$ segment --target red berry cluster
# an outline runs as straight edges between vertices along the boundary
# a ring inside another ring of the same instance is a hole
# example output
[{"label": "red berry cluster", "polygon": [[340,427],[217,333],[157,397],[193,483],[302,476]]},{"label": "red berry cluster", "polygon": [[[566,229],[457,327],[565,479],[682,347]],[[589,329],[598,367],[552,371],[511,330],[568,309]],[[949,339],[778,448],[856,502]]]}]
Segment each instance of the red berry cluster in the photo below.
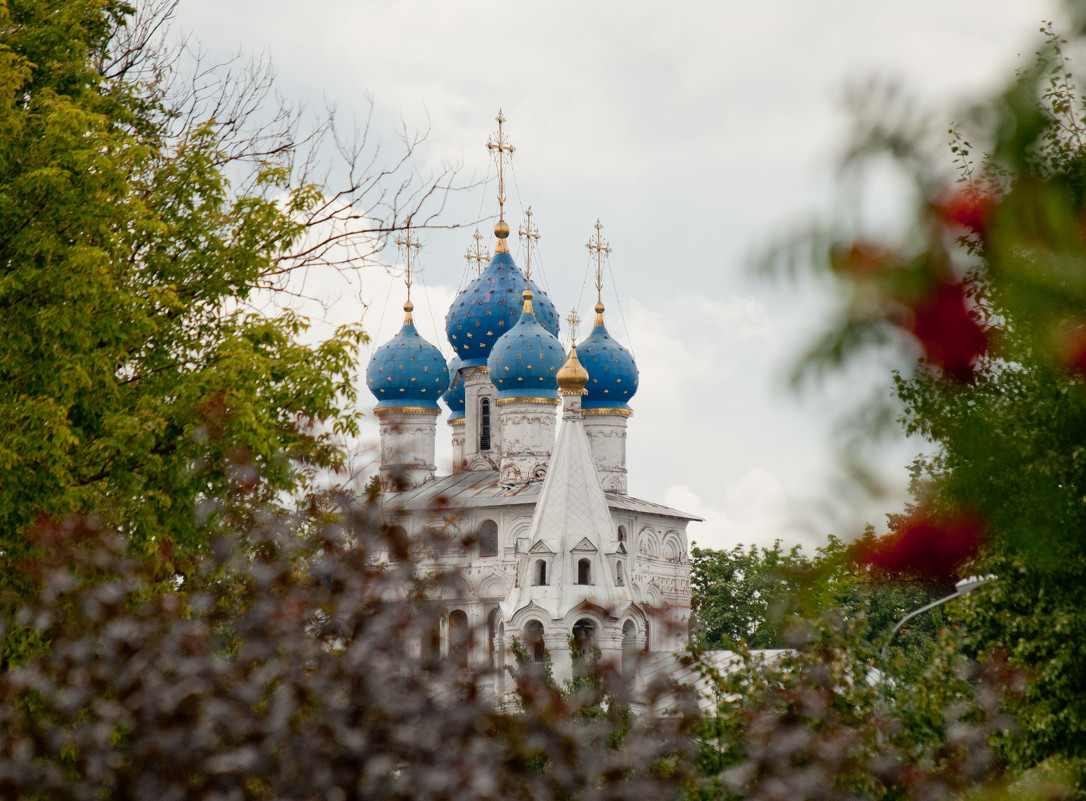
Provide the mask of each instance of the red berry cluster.
[{"label": "red berry cluster", "polygon": [[918,509],[906,518],[891,535],[876,541],[869,551],[861,555],[860,561],[891,573],[904,574],[935,581],[951,581],[956,575],[958,570],[976,555],[984,539],[984,525],[976,515],[965,512],[938,514],[928,509]]}]

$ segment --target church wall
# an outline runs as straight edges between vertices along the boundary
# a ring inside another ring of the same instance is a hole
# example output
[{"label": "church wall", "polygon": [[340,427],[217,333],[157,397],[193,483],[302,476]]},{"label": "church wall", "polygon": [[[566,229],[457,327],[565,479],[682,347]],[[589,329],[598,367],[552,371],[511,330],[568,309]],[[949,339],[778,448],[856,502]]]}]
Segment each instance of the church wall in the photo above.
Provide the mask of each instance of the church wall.
[{"label": "church wall", "polygon": [[381,435],[381,446],[380,469],[383,480],[407,487],[419,486],[433,477],[435,472],[435,441],[437,409],[389,407],[377,410]]},{"label": "church wall", "polygon": [[690,604],[690,565],[687,546],[686,521],[657,515],[634,515],[632,526],[636,533],[631,548],[633,559],[631,579],[640,599],[646,604],[664,612],[660,619],[660,624],[651,634],[649,648],[655,651],[668,651],[680,649],[688,642],[691,609]]},{"label": "church wall", "polygon": [[[621,616],[606,621],[596,615],[577,612],[574,617],[591,617],[599,623],[599,644],[611,658],[629,657],[628,651],[675,651],[684,648],[688,640],[690,612],[690,566],[687,548],[686,519],[612,509],[613,529],[599,556],[612,570],[621,527],[625,534],[624,578],[635,591],[636,600],[647,609],[642,619],[634,612],[618,610]],[[524,547],[535,506],[527,504],[444,510],[441,515],[428,511],[413,511],[396,520],[412,537],[420,534],[424,527],[446,528],[452,537],[473,539],[484,521],[491,520],[498,525],[498,554],[480,557],[478,542],[451,548],[439,567],[462,569],[466,582],[465,594],[440,600],[446,616],[459,609],[466,614],[473,634],[469,664],[482,668],[490,662],[490,645],[486,619],[516,582],[518,569],[525,573],[519,579],[528,582],[533,560],[517,550]],[[546,643],[558,672],[565,676],[570,662],[568,639],[574,620],[557,623],[535,615],[544,623]],[[513,635],[524,641],[524,632],[512,625],[497,648],[496,660],[512,661],[510,646]],[[449,655],[449,631],[446,623],[441,632],[442,654]],[[636,620],[632,638],[622,631],[626,622]]]},{"label": "church wall", "polygon": [[584,429],[590,443],[602,487],[605,491],[626,494],[627,490],[626,447],[628,421],[630,413],[624,410],[591,409],[584,412]]},{"label": "church wall", "polygon": [[[512,662],[511,639],[529,642],[522,627],[533,619],[544,625],[544,642],[552,657],[556,679],[570,678],[572,665],[569,637],[579,620],[592,620],[597,643],[607,658],[632,663],[640,651],[679,651],[687,644],[690,612],[690,582],[685,519],[611,507],[612,527],[609,532],[597,532],[599,551],[566,554],[565,575],[576,576],[579,557],[591,560],[593,584],[601,582],[600,571],[607,571],[611,583],[631,588],[634,604],[625,609],[575,608],[559,621],[531,609],[522,621],[500,620],[501,635],[487,620],[519,582],[530,582],[536,558],[551,559],[547,554],[527,555],[535,499],[519,504],[499,503],[468,508],[406,511],[396,522],[405,527],[409,536],[418,536],[425,527],[446,531],[454,542],[433,568],[462,570],[466,586],[461,594],[442,598],[441,654],[447,658],[463,659],[476,668]],[[520,481],[541,480],[546,469],[535,470],[548,459],[554,439],[554,409],[540,404],[499,404],[486,367],[465,371],[465,420],[451,429],[454,447],[454,471],[493,469],[516,462]],[[586,428],[600,480],[606,490],[625,493],[625,416],[597,414]],[[497,553],[484,556],[480,527],[488,520],[497,525]],[[480,411],[484,398],[490,405],[490,450],[479,449],[484,434]],[[465,658],[462,628],[465,620],[471,634]],[[554,564],[549,564],[548,575],[554,575]]]},{"label": "church wall", "polygon": [[498,417],[501,433],[501,458],[499,470],[499,481],[504,486],[524,485],[541,479],[545,476],[555,438],[556,415],[555,408],[557,404],[549,399],[510,399],[497,400]]},{"label": "church wall", "polygon": [[460,473],[467,469],[465,461],[465,432],[466,422],[465,418],[461,418],[449,422],[451,433],[452,461],[453,473]]},{"label": "church wall", "polygon": [[[461,374],[465,390],[465,422],[463,430],[463,466],[468,470],[497,469],[501,452],[501,434],[496,403],[496,390],[489,377],[489,373],[485,365],[464,369]],[[486,411],[484,415],[484,400]]]}]

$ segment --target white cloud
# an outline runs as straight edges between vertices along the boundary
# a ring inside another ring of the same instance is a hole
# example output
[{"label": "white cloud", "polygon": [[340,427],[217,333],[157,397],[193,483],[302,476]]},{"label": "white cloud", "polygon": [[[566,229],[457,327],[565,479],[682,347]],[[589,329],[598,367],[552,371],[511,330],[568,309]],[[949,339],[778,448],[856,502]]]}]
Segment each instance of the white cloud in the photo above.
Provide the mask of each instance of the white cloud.
[{"label": "white cloud", "polygon": [[737,481],[724,484],[714,495],[712,503],[706,503],[688,487],[679,485],[669,487],[664,494],[664,502],[672,507],[704,518],[704,522],[692,522],[688,529],[688,539],[702,547],[728,550],[740,544],[770,547],[778,539],[787,546],[802,545],[809,554],[821,541],[796,515],[786,492],[777,479],[765,469],[755,469],[742,474]]},{"label": "white cloud", "polygon": [[[609,331],[634,350],[642,376],[628,439],[631,492],[706,515],[711,522],[692,527],[693,538],[776,537],[776,529],[846,533],[819,515],[791,513],[793,499],[841,500],[826,475],[835,450],[831,420],[847,391],[796,401],[781,380],[825,302],[811,287],[788,290],[747,283],[746,254],[759,252],[812,217],[833,217],[838,211],[833,160],[847,140],[839,102],[845,86],[874,75],[897,78],[909,89],[945,109],[953,97],[971,102],[1009,76],[1042,18],[1053,18],[1056,2],[914,0],[909,3],[857,3],[852,0],[768,0],[759,4],[693,0],[675,14],[660,14],[659,5],[618,0],[557,0],[546,5],[363,0],[320,0],[305,7],[283,0],[184,0],[178,9],[183,25],[220,54],[241,48],[268,53],[279,69],[282,91],[323,109],[325,97],[340,105],[341,118],[368,111],[363,99],[371,93],[376,102],[374,135],[395,150],[392,134],[402,115],[409,130],[429,124],[432,137],[411,163],[419,168],[463,158],[466,175],[487,176],[485,140],[502,105],[516,147],[507,217],[519,223],[519,207],[531,203],[544,236],[542,248],[551,298],[563,311],[584,280],[585,241],[597,216],[605,223],[629,332],[623,328],[619,304],[607,299]],[[309,312],[329,325],[361,318],[377,345],[393,335],[401,320],[402,284],[380,267],[353,274],[310,276],[305,289],[320,300]],[[470,240],[468,230],[430,231],[413,297],[420,334],[449,354],[441,323],[464,267],[460,257]],[[496,210],[494,184],[450,197],[444,222],[466,223]],[[448,427],[438,422],[439,466],[448,458]],[[878,511],[847,500],[856,514],[877,523]],[[360,406],[368,411],[372,398],[360,384]],[[895,468],[908,460],[896,451],[886,462]],[[936,120],[936,136],[951,119]],[[369,416],[365,434],[377,439]]]}]

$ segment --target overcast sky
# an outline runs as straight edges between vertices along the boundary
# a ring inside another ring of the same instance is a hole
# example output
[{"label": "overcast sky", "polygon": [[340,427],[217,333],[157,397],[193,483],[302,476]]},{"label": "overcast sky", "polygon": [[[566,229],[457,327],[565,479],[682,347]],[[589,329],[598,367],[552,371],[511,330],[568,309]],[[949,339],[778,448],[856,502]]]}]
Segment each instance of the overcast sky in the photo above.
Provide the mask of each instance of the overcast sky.
[{"label": "overcast sky", "polygon": [[[413,0],[181,0],[177,22],[216,56],[238,50],[270,57],[278,71],[280,92],[319,109],[332,102],[342,119],[374,110],[373,135],[387,139],[391,154],[398,125],[430,131],[417,156],[421,172],[452,162],[482,185],[453,199],[442,221],[461,224],[497,212],[495,170],[485,145],[500,106],[516,151],[506,209],[514,232],[529,204],[542,236],[532,262],[563,317],[573,305],[589,321],[595,299],[586,244],[598,217],[613,250],[604,294],[609,331],[634,351],[642,376],[628,438],[630,493],[706,517],[689,532],[698,545],[719,547],[755,542],[817,543],[830,532],[847,538],[901,505],[901,496],[861,505],[842,502],[833,485],[833,418],[851,396],[875,386],[874,371],[798,398],[786,388],[786,376],[829,304],[817,286],[765,282],[752,275],[757,254],[813,219],[833,218],[840,200],[835,165],[849,132],[845,92],[872,80],[897,83],[931,112],[933,131],[941,134],[961,107],[995,89],[1031,57],[1041,21],[1053,16],[1053,3],[1036,0],[785,1],[652,3],[585,0],[539,3]],[[472,241],[470,229],[423,232],[415,319],[421,334],[451,356],[443,328],[445,310],[469,277],[463,255]],[[367,268],[353,287],[330,275],[308,288],[328,302],[331,323],[361,318],[377,344],[388,339],[400,325],[403,289],[378,268]],[[914,446],[897,445],[882,458],[888,477],[901,489]],[[894,184],[888,181],[872,202],[874,217],[895,213]],[[448,429],[442,417],[438,430],[439,470],[449,470]],[[492,251],[491,223],[480,226]],[[364,387],[359,394],[367,410],[373,401]],[[524,266],[517,242],[512,255]]]}]

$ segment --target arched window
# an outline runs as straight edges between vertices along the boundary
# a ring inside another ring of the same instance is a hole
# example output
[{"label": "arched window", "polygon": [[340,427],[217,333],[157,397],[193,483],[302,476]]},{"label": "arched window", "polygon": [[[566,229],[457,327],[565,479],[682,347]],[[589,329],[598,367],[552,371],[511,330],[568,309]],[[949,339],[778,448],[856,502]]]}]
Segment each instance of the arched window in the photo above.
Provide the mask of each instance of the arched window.
[{"label": "arched window", "polygon": [[495,656],[498,646],[498,623],[499,611],[494,609],[488,614],[487,621],[487,661],[490,668],[494,668],[496,660]]},{"label": "arched window", "polygon": [[435,668],[441,656],[441,632],[440,621],[435,621],[432,627],[422,638],[422,651],[424,668]]},{"label": "arched window", "polygon": [[541,559],[536,561],[535,565],[534,578],[533,584],[537,586],[545,586],[547,583],[547,577],[546,562]]},{"label": "arched window", "polygon": [[467,667],[470,653],[470,630],[466,613],[461,610],[454,610],[449,617],[449,657],[456,665]]},{"label": "arched window", "polygon": [[620,525],[617,530],[617,535],[619,543],[625,543],[626,541],[627,535],[625,527]]},{"label": "arched window", "polygon": [[535,662],[543,662],[545,654],[544,637],[544,628],[542,623],[537,620],[531,620],[526,623],[524,628],[526,644],[528,650]]},{"label": "arched window", "polygon": [[624,571],[624,566],[622,561],[617,561],[615,568],[615,578],[617,586],[624,586],[625,582]]},{"label": "arched window", "polygon": [[392,525],[387,530],[388,556],[389,562],[395,562],[408,557],[409,546],[406,529],[400,525]]},{"label": "arched window", "polygon": [[491,432],[490,409],[490,401],[486,398],[482,398],[480,405],[480,430],[479,451],[489,451],[491,447]]},{"label": "arched window", "polygon": [[575,653],[575,663],[579,663],[581,671],[585,670],[595,657],[594,651],[597,645],[597,624],[591,619],[584,618],[579,620],[574,624],[572,632],[573,636]]},{"label": "arched window", "polygon": [[586,558],[583,558],[578,561],[577,584],[583,585],[587,585],[591,584],[591,564],[590,560]]},{"label": "arched window", "polygon": [[479,555],[482,557],[494,556],[498,555],[498,525],[492,520],[486,520],[480,526],[478,533],[478,543]]},{"label": "arched window", "polygon": [[636,636],[636,626],[632,620],[627,620],[622,629],[623,633],[622,650],[622,674],[628,677],[632,676],[636,668],[636,653],[637,649]]}]

